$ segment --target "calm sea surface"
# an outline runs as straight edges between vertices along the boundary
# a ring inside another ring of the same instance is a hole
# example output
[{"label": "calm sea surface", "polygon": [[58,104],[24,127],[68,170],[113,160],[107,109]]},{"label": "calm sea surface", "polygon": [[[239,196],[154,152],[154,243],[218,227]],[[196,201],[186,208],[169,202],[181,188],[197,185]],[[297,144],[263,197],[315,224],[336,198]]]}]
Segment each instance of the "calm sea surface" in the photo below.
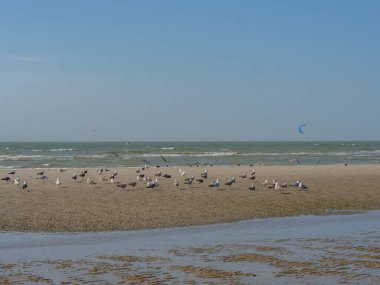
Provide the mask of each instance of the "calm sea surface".
[{"label": "calm sea surface", "polygon": [[32,142],[28,143],[24,142],[0,142],[0,168],[20,168],[43,167],[47,168],[62,167],[100,167],[104,166],[111,167],[121,166],[128,167],[141,166],[147,163],[154,165],[185,165],[198,163],[202,164],[225,165],[233,165],[240,164],[244,165],[255,164],[277,165],[316,164],[339,164],[343,163],[356,164],[375,164],[380,163],[380,142],[343,142]]}]

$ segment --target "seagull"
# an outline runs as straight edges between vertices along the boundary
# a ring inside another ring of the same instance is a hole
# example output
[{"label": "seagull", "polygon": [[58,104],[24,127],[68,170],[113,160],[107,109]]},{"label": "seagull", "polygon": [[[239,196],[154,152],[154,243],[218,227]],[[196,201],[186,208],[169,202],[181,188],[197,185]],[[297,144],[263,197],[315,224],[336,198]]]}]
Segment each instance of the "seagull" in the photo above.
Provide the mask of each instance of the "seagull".
[{"label": "seagull", "polygon": [[250,176],[249,179],[254,180],[255,180],[256,176],[255,178],[255,174],[254,174]]},{"label": "seagull", "polygon": [[88,183],[86,184],[95,185],[96,185],[96,181],[95,183],[92,179],[91,181],[89,177],[88,177],[86,182]]},{"label": "seagull", "polygon": [[83,172],[78,175],[78,176],[83,178],[83,177],[87,174]]},{"label": "seagull", "polygon": [[309,188],[301,182],[300,182],[298,187],[301,191],[302,188],[304,190]]},{"label": "seagull", "polygon": [[278,184],[280,183],[276,182],[274,188],[276,190],[280,190],[283,188]]},{"label": "seagull", "polygon": [[75,172],[74,175],[73,174],[72,179],[74,179],[74,181],[77,181],[77,176]]},{"label": "seagull", "polygon": [[28,185],[26,181],[24,181],[22,187],[22,189],[27,189]]},{"label": "seagull", "polygon": [[125,187],[126,189],[127,184],[123,183],[119,184],[116,185],[116,186],[124,189]]},{"label": "seagull", "polygon": [[44,175],[44,170],[41,171],[36,173],[36,175]]},{"label": "seagull", "polygon": [[115,171],[112,176],[115,177],[118,175],[117,171]]},{"label": "seagull", "polygon": [[64,169],[60,168],[58,170],[59,173],[66,171]]},{"label": "seagull", "polygon": [[268,184],[268,179],[266,179],[263,184],[263,186],[267,186]]},{"label": "seagull", "polygon": [[115,182],[115,180],[113,176],[111,176],[110,181],[113,185]]},{"label": "seagull", "polygon": [[135,187],[137,183],[135,181],[127,184],[130,186]]},{"label": "seagull", "polygon": [[148,181],[147,184],[146,188],[154,188],[156,185],[155,181]]},{"label": "seagull", "polygon": [[55,184],[57,185],[61,185],[61,182],[59,178],[57,177]]},{"label": "seagull", "polygon": [[234,183],[230,180],[230,179],[224,184],[230,186]]},{"label": "seagull", "polygon": [[246,177],[246,172],[244,172],[243,175],[239,176],[241,178],[246,178],[247,176]]},{"label": "seagull", "polygon": [[165,178],[171,178],[171,175],[166,173],[162,176]]},{"label": "seagull", "polygon": [[17,171],[13,170],[12,171],[8,173],[8,174],[13,176],[16,172]]},{"label": "seagull", "polygon": [[218,187],[219,185],[219,179],[216,179],[216,181],[211,181],[211,183],[207,186],[212,187]]},{"label": "seagull", "polygon": [[48,179],[48,176],[44,175],[39,177],[35,178],[37,179],[46,180]]},{"label": "seagull", "polygon": [[248,187],[249,190],[254,191],[256,190],[256,188],[253,183],[252,186]]},{"label": "seagull", "polygon": [[7,176],[7,177],[0,179],[7,182],[10,182],[11,178]]},{"label": "seagull", "polygon": [[254,168],[251,173],[251,176],[255,176],[256,172]]},{"label": "seagull", "polygon": [[193,179],[191,178],[187,179],[186,179],[184,183],[184,184],[191,185],[192,185]]},{"label": "seagull", "polygon": [[201,177],[205,179],[207,179],[208,175],[208,171],[206,170],[205,169],[203,173],[201,173]]},{"label": "seagull", "polygon": [[202,183],[205,181],[202,179],[196,179],[197,182]]},{"label": "seagull", "polygon": [[180,185],[179,184],[178,180],[176,179],[175,178],[174,185],[176,186]]},{"label": "seagull", "polygon": [[156,176],[162,176],[162,173],[160,172],[153,174]]},{"label": "seagull", "polygon": [[16,177],[14,181],[14,184],[18,187],[20,183],[19,181],[19,177]]}]

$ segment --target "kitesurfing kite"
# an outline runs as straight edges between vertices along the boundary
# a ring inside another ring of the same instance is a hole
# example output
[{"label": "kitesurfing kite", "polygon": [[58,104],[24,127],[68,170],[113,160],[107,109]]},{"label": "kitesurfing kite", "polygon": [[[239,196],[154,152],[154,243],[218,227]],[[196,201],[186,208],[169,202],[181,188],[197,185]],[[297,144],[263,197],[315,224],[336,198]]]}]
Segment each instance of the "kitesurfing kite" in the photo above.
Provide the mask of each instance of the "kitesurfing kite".
[{"label": "kitesurfing kite", "polygon": [[298,131],[300,134],[304,134],[303,128],[307,125],[306,124],[302,124],[298,127]]}]

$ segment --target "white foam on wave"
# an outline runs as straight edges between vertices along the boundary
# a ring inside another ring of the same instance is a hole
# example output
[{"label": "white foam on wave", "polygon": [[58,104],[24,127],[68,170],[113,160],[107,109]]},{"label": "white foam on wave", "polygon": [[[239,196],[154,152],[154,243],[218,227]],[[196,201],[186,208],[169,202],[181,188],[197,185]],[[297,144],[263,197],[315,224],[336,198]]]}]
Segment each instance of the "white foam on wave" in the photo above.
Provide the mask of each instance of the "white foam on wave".
[{"label": "white foam on wave", "polygon": [[58,152],[69,151],[73,151],[76,149],[68,148],[62,148],[60,149],[51,149],[48,151],[54,152]]},{"label": "white foam on wave", "polygon": [[175,150],[175,147],[162,147],[164,148],[160,148],[163,150]]},{"label": "white foam on wave", "polygon": [[143,154],[138,155],[138,156],[145,157],[157,157],[161,156],[168,157],[209,157],[226,156],[230,156],[237,155],[237,152],[205,152],[201,153],[167,153],[159,154],[155,153]]}]

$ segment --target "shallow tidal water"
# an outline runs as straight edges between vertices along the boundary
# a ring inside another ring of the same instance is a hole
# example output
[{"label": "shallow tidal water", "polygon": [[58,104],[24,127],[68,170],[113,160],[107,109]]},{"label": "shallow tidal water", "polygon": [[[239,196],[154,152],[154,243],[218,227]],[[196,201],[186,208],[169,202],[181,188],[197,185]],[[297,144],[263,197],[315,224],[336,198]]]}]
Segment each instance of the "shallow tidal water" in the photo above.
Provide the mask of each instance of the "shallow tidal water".
[{"label": "shallow tidal water", "polygon": [[322,216],[305,216],[261,219],[214,225],[118,232],[74,233],[36,233],[0,232],[0,284],[7,284],[127,284],[225,284],[380,284],[380,211],[369,212],[347,213]]}]

